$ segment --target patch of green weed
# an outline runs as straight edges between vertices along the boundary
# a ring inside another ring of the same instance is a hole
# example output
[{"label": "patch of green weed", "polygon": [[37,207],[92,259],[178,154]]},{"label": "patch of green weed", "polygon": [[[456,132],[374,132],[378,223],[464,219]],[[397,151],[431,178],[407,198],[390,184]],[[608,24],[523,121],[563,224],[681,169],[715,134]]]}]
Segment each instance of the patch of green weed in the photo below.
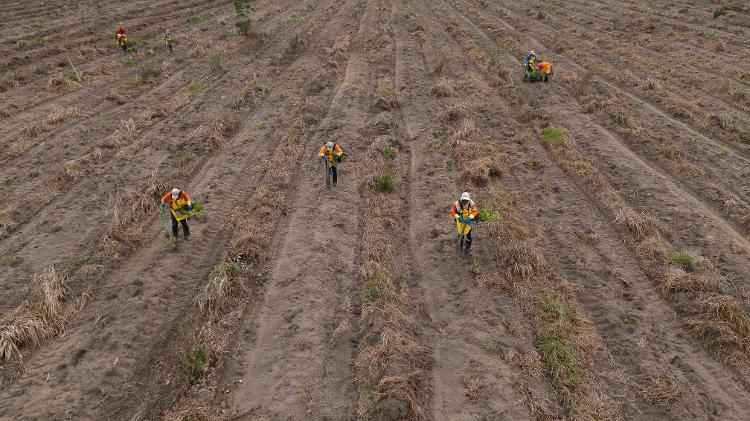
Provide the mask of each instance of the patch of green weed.
[{"label": "patch of green weed", "polygon": [[541,134],[544,141],[553,143],[556,145],[561,145],[565,141],[566,135],[563,129],[556,127],[552,126],[546,128],[542,130]]}]

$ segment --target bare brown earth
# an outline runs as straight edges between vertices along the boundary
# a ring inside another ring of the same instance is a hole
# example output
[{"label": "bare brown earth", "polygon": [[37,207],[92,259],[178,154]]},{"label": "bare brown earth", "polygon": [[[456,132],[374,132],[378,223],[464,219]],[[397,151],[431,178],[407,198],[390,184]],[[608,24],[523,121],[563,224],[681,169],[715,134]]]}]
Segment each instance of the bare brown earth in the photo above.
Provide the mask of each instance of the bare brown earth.
[{"label": "bare brown earth", "polygon": [[[230,1],[131,1],[120,7],[89,1],[9,1],[0,15],[0,419],[257,420],[337,419],[412,420],[748,420],[750,414],[750,6],[745,2],[529,0],[255,0],[251,36],[237,35]],[[173,250],[161,233],[156,204],[160,195],[177,185],[205,204],[205,217],[190,222],[194,238]],[[491,219],[478,222],[473,255],[458,254],[448,207],[466,190]],[[327,191],[316,150],[331,139],[349,153],[336,187]],[[521,61],[529,48],[551,60],[555,70],[550,83],[522,83]],[[111,41],[119,21],[140,44],[126,55]],[[166,52],[161,37],[166,28],[176,33],[175,54]],[[391,176],[392,191],[377,181]]]}]

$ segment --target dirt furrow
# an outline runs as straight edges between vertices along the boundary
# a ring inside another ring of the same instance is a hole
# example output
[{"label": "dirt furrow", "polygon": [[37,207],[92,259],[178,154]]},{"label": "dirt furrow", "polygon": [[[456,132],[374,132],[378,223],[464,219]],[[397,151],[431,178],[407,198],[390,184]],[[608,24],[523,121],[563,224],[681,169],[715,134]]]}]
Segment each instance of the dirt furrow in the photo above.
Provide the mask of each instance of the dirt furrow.
[{"label": "dirt furrow", "polygon": [[[36,409],[48,414],[60,411],[58,404],[72,400],[82,403],[100,399],[135,367],[137,358],[142,354],[144,344],[151,340],[165,322],[148,324],[147,320],[158,320],[190,302],[197,279],[205,278],[230,236],[222,227],[223,216],[227,215],[234,203],[233,190],[243,191],[242,185],[252,185],[252,174],[260,161],[256,159],[247,159],[247,155],[261,156],[268,147],[262,142],[234,142],[227,151],[209,160],[190,185],[188,191],[223,191],[229,193],[211,199],[210,204],[217,214],[196,230],[201,241],[192,244],[180,253],[164,255],[164,244],[156,241],[129,259],[129,264],[109,276],[102,288],[108,292],[105,300],[100,300],[86,309],[67,335],[35,353],[27,372],[15,385],[22,387],[31,383],[40,388],[34,395],[37,399],[47,399],[52,392],[56,399],[48,399],[46,407]],[[83,379],[95,371],[107,370],[107,374],[95,388],[90,383],[85,391],[73,385],[62,394],[59,388],[52,389],[44,382],[37,384],[39,377],[51,372],[49,365],[68,355],[76,355],[71,366],[60,365],[53,378],[55,383],[75,379],[78,386],[86,384]],[[18,390],[11,386],[6,392],[3,406],[9,410],[15,408]],[[165,273],[163,268],[188,267],[190,261],[195,262],[195,274]],[[76,405],[76,410],[88,415],[94,410],[93,405]],[[241,170],[225,174],[220,161]],[[117,362],[109,361],[115,349]],[[132,326],[141,326],[137,333],[132,332]],[[164,277],[173,277],[169,282],[162,282]],[[266,120],[272,111],[267,109]],[[261,135],[269,135],[270,128]]]},{"label": "dirt furrow", "polygon": [[[170,23],[180,27],[184,27],[186,14],[179,16],[179,20],[172,22],[165,18],[178,11],[199,10],[200,6],[212,3],[205,0],[192,0],[191,3],[179,2],[175,1],[173,7],[166,10],[165,5],[154,6],[150,12],[142,14],[138,10],[146,12],[143,7],[137,7],[126,13],[142,17],[137,20],[125,20],[117,18],[124,16],[118,12],[116,16],[101,19],[96,11],[93,16],[86,19],[85,33],[81,24],[71,24],[64,18],[61,25],[62,31],[53,29],[48,33],[54,41],[50,41],[40,34],[24,41],[26,42],[20,45],[32,46],[47,45],[35,49],[23,50],[19,45],[19,41],[14,41],[21,52],[17,54],[9,54],[4,60],[8,69],[18,73],[21,67],[37,64],[42,60],[53,58],[70,50],[74,50],[92,45],[113,45],[112,35],[118,23],[126,23],[126,28],[130,28],[130,36],[143,40],[144,36],[138,36],[137,30],[143,25],[147,26]],[[202,11],[226,8],[226,5],[213,5]],[[103,25],[109,25],[108,30],[104,33],[96,33]],[[162,33],[165,28],[161,28],[152,34],[156,35]],[[112,51],[117,51],[117,47],[111,46]]]},{"label": "dirt furrow", "polygon": [[[716,384],[713,379],[710,375],[717,375],[717,372],[723,368],[710,361],[702,361],[701,362],[699,358],[698,361],[703,363],[704,367],[708,367],[708,369],[700,370],[706,376],[702,379],[708,382],[713,390]],[[730,413],[733,413],[735,416],[739,413],[735,412],[738,408],[731,408],[731,404],[728,404],[732,401],[726,399],[728,394],[721,395],[722,388],[718,388],[714,391],[720,395],[718,396],[723,396],[722,401],[725,408],[728,406],[730,407]],[[547,113],[552,113],[554,109],[564,109],[564,106],[556,104],[558,106],[551,106]],[[742,390],[741,383],[736,383],[732,386],[735,391]],[[633,368],[631,363],[627,360],[622,362],[622,366]],[[642,375],[649,372],[648,368],[641,367],[639,371]],[[568,115],[565,115],[562,119],[566,121],[570,121],[574,118]],[[597,311],[595,307],[592,311],[595,316],[599,316],[603,313]],[[555,238],[558,231],[555,231],[550,233],[553,239]],[[732,378],[735,376],[732,374],[724,375],[727,379]],[[548,250],[551,252],[558,249],[554,247],[550,247]],[[522,180],[521,183],[528,184],[530,180]],[[578,235],[585,234],[585,232],[579,232]],[[559,246],[561,244],[555,244],[555,246]],[[600,318],[598,321],[603,322]],[[685,401],[689,402],[689,398]],[[731,388],[726,390],[733,390]],[[616,341],[614,344],[617,345]],[[561,247],[560,249],[565,249]],[[676,359],[679,361],[679,358]],[[538,147],[537,150],[538,153]],[[687,378],[690,379],[690,377]],[[742,411],[742,409],[739,410]]]},{"label": "dirt furrow", "polygon": [[[661,112],[642,98],[635,97],[632,93],[602,78],[592,77],[599,84],[590,86],[602,86],[604,91],[615,91],[616,95],[607,93],[613,97],[634,99],[635,103],[645,105],[644,109],[626,115],[623,125],[636,125],[635,118],[639,127],[635,133],[626,132],[628,144],[644,160],[670,174],[686,190],[703,201],[719,215],[728,219],[730,224],[743,231],[747,231],[748,197],[749,192],[739,180],[747,169],[747,158],[733,153],[726,161],[723,156],[714,152],[720,146],[712,139],[693,130],[684,123],[674,119]],[[604,113],[593,113],[604,124],[611,126],[609,116]],[[544,45],[530,34],[523,35],[535,45]],[[581,72],[581,66],[574,61],[566,59],[566,63]],[[691,137],[701,141],[683,141],[685,132],[690,133]],[[666,162],[654,155],[654,148],[667,158]],[[646,110],[660,116],[664,119],[651,119]],[[507,22],[500,20],[501,24],[510,28],[515,33],[521,33],[509,26]],[[491,41],[485,33],[482,44],[486,45]],[[720,176],[714,175],[718,169],[722,172]],[[638,141],[640,138],[648,142]]]},{"label": "dirt furrow", "polygon": [[[577,185],[550,160],[540,146],[534,146],[535,156],[540,160],[538,169],[530,170],[521,166],[513,173],[526,175],[512,177],[527,185],[538,208],[532,217],[539,226],[544,227],[546,236],[545,248],[550,256],[555,254],[558,266],[571,279],[577,280],[582,287],[579,297],[594,321],[604,341],[628,379],[625,385],[635,397],[624,401],[623,414],[626,419],[682,419],[686,417],[692,419],[716,416],[722,419],[746,419],[750,408],[744,403],[748,394],[746,382],[735,372],[712,360],[707,353],[684,333],[678,315],[661,298],[646,275],[640,270],[637,257],[617,239],[624,235],[611,222],[614,218],[609,211],[600,208],[595,197]],[[674,381],[673,396],[658,394],[669,390],[668,383]]]},{"label": "dirt furrow", "polygon": [[[258,64],[260,70],[260,63],[272,61],[277,58],[276,54],[283,54],[288,48],[287,40],[294,38],[300,34],[298,33],[304,29],[300,28],[289,28],[289,29],[281,31],[280,34],[287,34],[286,38],[279,35],[280,39],[279,45],[277,45],[274,49],[272,45],[263,45],[265,52],[266,58]],[[204,162],[198,167],[205,171],[218,171],[222,174],[219,175],[211,173],[210,174],[218,179],[227,176],[235,176],[234,172],[224,170],[224,165],[218,165],[214,166],[214,169],[211,169],[212,166]],[[253,67],[240,66],[241,71],[240,75],[233,76],[243,81],[247,81],[253,77],[257,77],[257,73],[255,73]],[[226,186],[223,189],[218,186],[214,187],[216,188],[203,186],[203,195],[197,197],[208,200],[209,195],[211,190],[229,192],[232,190]],[[229,101],[235,96],[226,94],[229,92],[224,92],[225,89],[231,90],[234,84],[227,84],[227,86],[221,88],[214,94],[224,97],[230,97],[224,101]],[[105,254],[108,252],[100,250],[91,260],[94,261],[102,260],[107,261],[108,259],[112,260],[112,256]],[[214,156],[210,162],[221,162],[221,157],[226,156],[222,154],[225,154],[229,152],[225,151],[220,155]],[[160,248],[152,243],[149,249],[151,254],[152,253]],[[244,162],[242,155],[238,155],[231,161],[239,160],[239,162]],[[272,113],[264,115],[270,122],[273,118]],[[230,199],[222,197],[224,193],[220,194],[220,202],[225,201]],[[104,242],[94,245],[97,249],[103,247],[101,246],[107,242]],[[134,235],[128,231],[119,234],[124,234],[125,236]],[[144,200],[148,200],[148,205],[151,206],[150,200],[155,200],[155,198],[147,198]],[[149,252],[141,251],[141,256],[148,255]],[[117,281],[117,278],[111,281],[116,284],[124,284]],[[252,165],[255,160],[249,160],[247,165]],[[280,78],[285,75],[279,71],[278,77]],[[139,197],[144,194],[136,192],[135,196]],[[122,204],[126,207],[130,207],[132,205],[125,203],[127,204]],[[215,219],[220,220],[221,216],[219,216]],[[238,168],[246,168],[243,166],[238,166]],[[122,193],[123,197],[128,195]],[[97,310],[89,310],[89,312],[95,311]],[[214,107],[210,108],[216,111]],[[121,269],[127,270],[127,267]],[[123,285],[122,288],[128,288]],[[115,298],[117,296],[112,296],[111,298]],[[255,58],[260,60],[260,57]],[[135,258],[136,262],[139,259]],[[204,174],[207,178],[209,176]],[[200,140],[199,138],[194,140]],[[208,169],[205,168],[208,165]],[[201,175],[201,172],[197,173]],[[130,259],[132,262],[133,258]],[[152,221],[154,220],[148,219]]]},{"label": "dirt furrow", "polygon": [[[737,143],[736,135],[711,126],[703,120],[707,117],[695,112],[702,107],[710,110],[711,114],[725,118],[746,114],[750,105],[746,98],[747,91],[742,87],[743,80],[716,80],[717,69],[737,69],[736,66],[726,66],[726,61],[714,63],[702,68],[695,62],[696,55],[703,50],[687,53],[681,50],[674,54],[661,50],[652,52],[639,47],[635,44],[623,42],[622,37],[609,36],[609,31],[590,29],[585,33],[590,40],[580,40],[581,45],[573,47],[567,36],[561,36],[549,46],[565,55],[576,55],[579,62],[586,57],[594,57],[585,62],[603,78],[618,81],[618,86],[632,94],[649,97],[650,102],[663,113],[689,126],[694,131],[724,140],[727,146],[745,158],[749,157],[746,143]],[[553,13],[538,25],[547,28],[566,29],[566,25],[558,25],[565,13]],[[667,84],[661,82],[666,75],[680,75]],[[634,89],[640,89],[641,94],[635,94]],[[665,68],[664,62],[669,62],[669,68]],[[638,102],[645,101],[639,98]],[[669,59],[664,58],[669,54]]]},{"label": "dirt furrow", "polygon": [[[341,166],[341,182],[331,190],[326,190],[322,167],[314,157],[321,145],[329,140],[339,143],[355,158],[360,151],[354,135],[363,125],[368,115],[360,107],[360,95],[367,91],[371,81],[364,77],[367,69],[366,58],[363,54],[374,38],[379,2],[350,1],[338,8],[337,16],[320,37],[321,49],[351,44],[345,66],[328,102],[317,131],[306,142],[295,184],[296,193],[285,220],[280,223],[275,249],[279,254],[272,265],[265,296],[240,327],[240,334],[232,348],[235,355],[225,375],[231,395],[229,399],[230,413],[243,418],[290,416],[296,418],[307,416],[346,419],[353,413],[356,400],[353,387],[352,343],[337,343],[342,335],[352,335],[347,328],[355,297],[357,273],[356,261],[359,203],[357,180],[347,172],[347,164]],[[318,107],[323,97],[315,101]]]},{"label": "dirt furrow", "polygon": [[[80,246],[69,247],[71,241],[83,245],[95,240],[108,227],[106,209],[110,206],[105,199],[110,196],[102,190],[103,185],[99,182],[101,171],[92,171],[89,175],[76,177],[75,184],[69,185],[56,196],[50,194],[33,202],[30,206],[38,212],[36,217],[33,213],[27,214],[31,223],[18,227],[20,231],[2,242],[2,256],[16,256],[21,260],[20,264],[8,271],[5,284],[6,292],[21,297],[26,289],[20,286],[25,283],[23,273],[32,273],[42,267],[77,257],[61,255],[56,251],[62,247],[72,252],[80,250]],[[157,119],[146,123],[144,129],[138,128],[135,139],[117,149],[115,163],[130,159],[133,154],[152,157],[138,165],[143,173],[150,173],[174,161],[174,155],[171,137],[179,139],[184,136],[191,137],[186,131],[195,129],[194,120],[200,116],[214,111],[213,107],[203,107],[203,95],[190,96],[192,102],[184,114],[191,116],[187,127],[183,118],[173,119]],[[231,73],[227,73],[207,84],[207,90],[210,94],[209,102],[222,96],[232,96],[236,90],[234,86],[248,81],[233,82],[220,90],[211,89],[235,78]],[[118,185],[130,185],[129,179],[140,176],[114,163],[114,168],[105,176],[108,182]],[[49,235],[45,241],[29,243],[28,238],[50,229],[52,223],[64,228],[58,235]],[[74,219],[78,209],[84,214],[89,213],[98,223],[79,224]],[[41,253],[52,261],[39,261],[25,258],[28,253],[37,254]],[[17,300],[5,299],[3,304],[12,307]],[[135,120],[142,109],[127,107],[133,110]],[[172,81],[181,85],[185,83],[182,77]],[[177,92],[178,97],[186,95],[180,88]],[[91,195],[94,191],[100,191],[101,196]],[[92,135],[92,139],[101,142],[101,138]],[[202,125],[207,126],[214,123],[206,121]],[[281,17],[278,25],[285,25]],[[182,129],[177,128],[177,123],[182,123]],[[129,189],[118,189],[120,193]],[[86,253],[78,251],[78,256]]]},{"label": "dirt furrow", "polygon": [[[733,213],[727,217],[726,202],[724,209],[716,209],[714,204],[718,199],[714,196],[721,191],[708,185],[702,189],[697,189],[689,183],[682,182],[681,178],[665,168],[659,163],[655,163],[650,159],[644,159],[643,155],[630,150],[631,142],[623,142],[620,137],[597,124],[592,122],[597,127],[594,132],[605,136],[605,139],[616,139],[619,146],[634,155],[625,164],[641,163],[648,171],[656,174],[656,179],[663,178],[665,183],[669,183],[666,191],[675,192],[675,197],[671,203],[679,203],[687,199],[693,203],[684,210],[688,212],[699,209],[710,220],[715,221],[717,229],[721,231],[720,238],[728,239],[724,243],[725,254],[721,259],[732,259],[737,262],[735,268],[742,267],[741,259],[737,260],[735,248],[746,249],[750,244],[741,233],[746,233],[748,228],[744,225],[743,217],[739,211]],[[568,111],[570,106],[560,103],[554,108],[550,107],[548,112],[553,115],[562,113],[574,119],[579,118]],[[674,218],[666,217],[675,224],[685,224],[692,220],[688,215]],[[742,208],[745,202],[737,198],[730,197],[725,200],[734,200],[729,203]],[[693,228],[684,225],[674,231],[683,233],[694,232]],[[649,188],[641,195],[648,197],[648,191],[660,190],[657,188]],[[653,177],[643,179],[643,183],[656,181]],[[613,159],[620,156],[606,155],[604,163],[608,159]],[[480,32],[480,36],[486,38],[479,43],[484,45],[487,41],[486,36]],[[634,185],[628,183],[628,188],[633,189]],[[653,208],[662,209],[664,205],[660,205]],[[601,143],[601,139],[591,139]],[[733,174],[728,169],[725,174]],[[621,183],[623,178],[616,177]],[[634,171],[642,173],[643,169]],[[604,171],[610,175],[612,171]],[[714,201],[706,201],[711,197]]]},{"label": "dirt furrow", "polygon": [[[456,253],[451,220],[447,213],[451,201],[462,191],[470,188],[467,180],[454,181],[457,175],[450,160],[446,162],[434,148],[451,146],[435,144],[435,133],[442,125],[436,118],[440,109],[450,105],[429,96],[430,89],[440,81],[430,67],[433,59],[442,60],[443,73],[449,78],[465,75],[462,63],[455,61],[456,52],[448,50],[439,29],[442,23],[427,7],[419,2],[410,5],[396,0],[394,7],[397,41],[397,90],[402,96],[402,113],[411,147],[410,244],[414,251],[415,266],[412,271],[418,283],[414,292],[426,298],[428,319],[434,326],[429,335],[433,350],[432,386],[434,390],[428,419],[504,418],[521,419],[530,417],[524,396],[519,394],[518,377],[523,377],[517,368],[498,358],[493,349],[505,347],[519,348],[526,352],[534,346],[510,332],[510,326],[524,324],[516,303],[507,295],[489,294],[475,284],[471,260]],[[441,47],[431,56],[425,55],[424,34],[429,40],[434,38]],[[424,36],[409,35],[423,30]],[[436,228],[444,226],[445,231]]]},{"label": "dirt furrow", "polygon": [[[87,42],[85,45],[77,44],[78,54],[74,55],[66,51],[56,58],[50,58],[46,70],[39,62],[41,58],[32,59],[35,69],[28,71],[36,73],[41,68],[45,74],[35,79],[24,82],[21,88],[8,90],[2,98],[10,118],[4,118],[7,124],[15,123],[13,133],[17,132],[21,125],[34,123],[33,114],[37,112],[36,108],[46,105],[58,98],[73,103],[102,91],[109,84],[117,85],[118,81],[129,76],[128,60],[132,61],[131,66],[138,66],[138,61],[150,55],[140,46],[141,53],[124,55],[120,49],[110,43],[110,38],[96,38],[104,41],[105,49],[90,47]],[[131,27],[131,35],[140,40],[153,43],[159,53],[164,53],[161,36],[166,28],[180,27],[185,16],[177,16],[170,19],[156,18],[148,21],[145,28]],[[189,26],[178,33],[180,42],[176,47],[179,56],[190,45],[211,44],[211,39],[204,40],[199,26]],[[224,16],[229,16],[230,12],[226,6],[215,6],[202,11],[204,18],[219,20]],[[82,85],[66,81],[72,71],[70,60],[82,76]],[[105,100],[105,96],[101,94],[100,99]],[[50,86],[55,82],[60,86]],[[99,84],[92,87],[92,83]],[[93,59],[88,59],[93,54]],[[186,64],[190,62],[191,56]]]}]

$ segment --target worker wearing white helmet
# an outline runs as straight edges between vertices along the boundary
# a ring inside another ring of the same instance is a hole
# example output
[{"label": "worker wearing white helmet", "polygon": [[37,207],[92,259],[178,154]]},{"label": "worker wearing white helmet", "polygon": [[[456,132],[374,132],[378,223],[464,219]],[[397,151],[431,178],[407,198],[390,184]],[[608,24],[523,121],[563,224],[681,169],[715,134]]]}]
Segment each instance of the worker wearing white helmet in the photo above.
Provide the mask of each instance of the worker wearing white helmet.
[{"label": "worker wearing white helmet", "polygon": [[326,172],[327,182],[331,177],[334,186],[337,182],[337,164],[341,162],[345,155],[341,147],[333,142],[329,141],[321,147],[317,155],[319,159],[322,159],[326,164]]},{"label": "worker wearing white helmet", "polygon": [[171,210],[172,228],[172,233],[176,239],[178,236],[178,223],[182,225],[184,233],[184,239],[189,241],[191,237],[189,227],[187,221],[189,215],[188,211],[192,210],[192,202],[188,195],[176,187],[162,197],[161,201],[161,205]]},{"label": "worker wearing white helmet", "polygon": [[450,210],[450,214],[454,219],[456,223],[456,228],[459,234],[460,238],[459,246],[464,246],[463,238],[466,237],[465,250],[467,253],[471,251],[472,235],[471,225],[479,213],[477,206],[471,198],[469,192],[463,192],[461,195],[459,200],[453,202]]}]

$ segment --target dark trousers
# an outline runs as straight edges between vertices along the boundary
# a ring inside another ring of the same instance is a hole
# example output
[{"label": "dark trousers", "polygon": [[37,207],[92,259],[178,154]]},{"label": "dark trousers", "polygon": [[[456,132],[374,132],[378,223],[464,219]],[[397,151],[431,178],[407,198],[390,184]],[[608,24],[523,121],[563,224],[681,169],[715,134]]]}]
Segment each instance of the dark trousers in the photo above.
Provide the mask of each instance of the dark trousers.
[{"label": "dark trousers", "polygon": [[332,178],[332,181],[335,185],[337,182],[337,168],[336,166],[333,166],[329,167],[329,174],[330,174]]},{"label": "dark trousers", "polygon": [[183,228],[184,234],[186,236],[190,235],[189,228],[187,223],[187,219],[181,220],[181,221],[177,221],[177,220],[174,215],[174,214],[169,213],[171,214],[172,226],[172,231],[174,236],[177,237],[178,235],[178,222],[179,222],[181,223]]}]

